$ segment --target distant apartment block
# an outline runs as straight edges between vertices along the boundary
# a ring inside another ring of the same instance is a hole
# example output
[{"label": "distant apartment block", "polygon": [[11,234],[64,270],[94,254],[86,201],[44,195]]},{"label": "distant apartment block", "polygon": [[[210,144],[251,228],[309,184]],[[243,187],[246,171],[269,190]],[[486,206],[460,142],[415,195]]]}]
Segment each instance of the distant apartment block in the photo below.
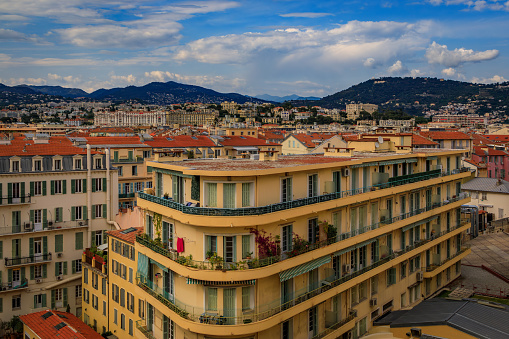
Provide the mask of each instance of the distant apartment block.
[{"label": "distant apartment block", "polygon": [[378,105],[372,104],[365,104],[359,103],[361,104],[347,104],[346,107],[347,118],[351,120],[355,120],[356,119],[360,116],[360,112],[362,111],[366,111],[366,112],[371,114],[376,111],[378,110]]},{"label": "distant apartment block", "polygon": [[486,126],[489,122],[487,117],[484,117],[474,114],[467,115],[463,114],[437,114],[432,117],[432,123],[450,123],[458,125],[458,126],[473,127],[480,125]]},{"label": "distant apartment block", "polygon": [[161,126],[166,124],[166,112],[161,111],[149,112],[129,111],[131,112],[119,111],[112,112],[106,111],[102,111],[100,112],[96,112],[94,118],[94,126],[101,126],[123,127],[146,126]]}]

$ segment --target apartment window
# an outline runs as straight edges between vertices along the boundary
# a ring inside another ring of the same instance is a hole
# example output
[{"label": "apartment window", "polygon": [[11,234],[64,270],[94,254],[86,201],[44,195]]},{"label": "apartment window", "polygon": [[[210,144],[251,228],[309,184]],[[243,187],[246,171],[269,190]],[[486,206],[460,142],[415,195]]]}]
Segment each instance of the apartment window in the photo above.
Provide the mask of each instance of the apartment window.
[{"label": "apartment window", "polygon": [[42,171],[42,160],[34,160],[33,165],[34,171]]},{"label": "apartment window", "polygon": [[102,294],[105,295],[106,295],[107,285],[106,286],[107,281],[106,278],[102,278]]},{"label": "apartment window", "polygon": [[40,265],[33,266],[33,268],[34,273],[33,274],[35,279],[39,279],[43,277],[43,266],[41,265]]},{"label": "apartment window", "polygon": [[75,215],[74,213],[75,218],[73,219],[78,220],[83,220],[83,213],[82,215],[83,210],[82,206],[75,206],[74,209]]},{"label": "apartment window", "polygon": [[207,183],[207,201],[206,205],[210,207],[217,207],[217,183]]},{"label": "apartment window", "polygon": [[58,309],[58,307],[63,307],[63,289],[55,289],[55,305]]},{"label": "apartment window", "polygon": [[403,262],[402,264],[401,262],[401,279],[405,278],[407,273],[407,262]]},{"label": "apartment window", "polygon": [[129,335],[131,335],[132,337],[133,333],[133,320],[131,319],[129,319]]},{"label": "apartment window", "polygon": [[252,309],[251,300],[252,288],[250,287],[242,287],[242,309],[243,311]]},{"label": "apartment window", "polygon": [[113,320],[114,324],[118,324],[118,310],[116,309],[114,309],[114,315]]},{"label": "apartment window", "polygon": [[313,244],[317,242],[319,242],[319,233],[318,220],[319,219],[316,218],[308,220],[308,242],[312,243]]},{"label": "apartment window", "polygon": [[20,172],[20,161],[16,160],[13,160],[12,163],[12,172]]},{"label": "apartment window", "polygon": [[406,299],[407,294],[405,291],[402,295],[401,293],[401,298],[400,307],[403,308],[407,306],[407,302]]},{"label": "apartment window", "polygon": [[118,176],[123,176],[123,166],[118,166]]},{"label": "apartment window", "polygon": [[125,307],[125,291],[122,287],[120,290],[120,306]]},{"label": "apartment window", "polygon": [[282,323],[282,339],[292,339],[292,331],[291,320],[288,320]]},{"label": "apartment window", "polygon": [[143,151],[143,157],[145,158],[149,158],[151,155],[151,151]]},{"label": "apartment window", "polygon": [[92,307],[97,310],[98,310],[99,306],[98,305],[98,297],[94,294],[92,294]]},{"label": "apartment window", "polygon": [[252,205],[251,200],[252,183],[242,183],[242,207],[247,207]]},{"label": "apartment window", "polygon": [[150,181],[146,182],[146,183],[145,187],[148,188],[152,188],[152,183],[153,182]]},{"label": "apartment window", "polygon": [[12,310],[17,310],[21,308],[21,295],[16,295],[12,297]]},{"label": "apartment window", "polygon": [[53,189],[54,194],[62,194],[63,192],[63,184],[62,180],[54,180],[56,181],[52,181]]},{"label": "apartment window", "polygon": [[293,199],[292,188],[292,178],[285,178],[281,180],[281,202],[287,202],[292,200]]},{"label": "apartment window", "polygon": [[65,274],[67,274],[66,270],[66,266],[67,262],[56,262],[55,265],[55,275],[57,276]]},{"label": "apartment window", "polygon": [[125,316],[122,312],[121,317],[121,326],[120,326],[122,330],[125,330]]},{"label": "apartment window", "polygon": [[103,178],[94,178],[93,181],[93,186],[94,184],[93,191],[94,192],[104,191],[103,190]]},{"label": "apartment window", "polygon": [[127,309],[133,313],[134,313],[134,295],[130,294],[132,293],[127,292],[126,298],[127,300]]},{"label": "apartment window", "polygon": [[132,176],[137,176],[137,166],[135,165],[133,166],[132,167]]},{"label": "apartment window", "polygon": [[133,184],[135,185],[135,191],[138,192],[142,190],[143,188],[143,183],[141,182],[137,182]]},{"label": "apartment window", "polygon": [[88,290],[84,288],[83,291],[83,301],[88,304],[89,302],[89,292]]},{"label": "apartment window", "polygon": [[371,294],[374,295],[378,293],[378,276],[375,276],[371,278]]},{"label": "apartment window", "polygon": [[73,181],[74,183],[74,192],[72,193],[81,193],[85,192],[85,188],[86,190],[84,183],[84,179],[77,179]]},{"label": "apartment window", "polygon": [[318,176],[317,174],[313,174],[308,176],[308,197],[313,197],[318,195]]},{"label": "apartment window", "polygon": [[106,301],[103,301],[103,305],[102,312],[103,316],[106,316],[107,312],[107,305]]},{"label": "apartment window", "polygon": [[34,196],[39,196],[43,195],[43,185],[42,181],[37,181],[33,183],[33,188]]},{"label": "apartment window", "polygon": [[62,168],[62,160],[58,159],[57,159],[55,160],[54,161],[54,170],[61,170]]},{"label": "apartment window", "polygon": [[85,268],[83,270],[83,282],[86,284],[88,284],[88,270],[89,269]]},{"label": "apartment window", "polygon": [[391,268],[387,270],[387,286],[388,286],[392,285],[396,283],[396,268]]},{"label": "apartment window", "polygon": [[139,299],[139,302],[138,315],[141,319],[145,319],[145,302],[143,300]]},{"label": "apartment window", "polygon": [[318,334],[318,323],[317,310],[317,306],[310,308],[308,312],[308,331],[311,336],[314,336]]},{"label": "apartment window", "polygon": [[98,246],[102,244],[103,244],[103,232],[101,229],[100,231],[96,231],[95,234],[95,244]]},{"label": "apartment window", "polygon": [[103,218],[103,206],[107,206],[106,205],[100,204],[96,205],[94,205],[95,218]]},{"label": "apartment window", "polygon": [[34,308],[38,308],[45,307],[45,295],[43,294],[37,294],[39,295],[34,295]]},{"label": "apartment window", "polygon": [[98,158],[96,158],[95,161],[95,169],[101,169],[102,167],[102,159]]},{"label": "apartment window", "polygon": [[74,169],[76,170],[80,170],[82,167],[82,160],[80,159],[75,159],[74,162]]},{"label": "apartment window", "polygon": [[76,285],[75,288],[75,297],[78,299],[82,297],[82,285],[80,284],[81,285]]},{"label": "apartment window", "polygon": [[210,311],[217,311],[217,288],[208,287],[206,290],[206,301],[207,299],[206,309]]},{"label": "apartment window", "polygon": [[482,192],[482,196],[481,200],[487,200],[487,193],[486,192]]},{"label": "apartment window", "polygon": [[282,251],[285,252],[291,251],[292,247],[293,231],[292,233],[293,225],[282,226],[281,247]]},{"label": "apartment window", "polygon": [[63,220],[63,208],[61,207],[56,207],[55,210],[55,222],[62,222]]},{"label": "apartment window", "polygon": [[232,183],[224,183],[223,186],[223,208],[235,208],[236,202],[235,204],[236,184]]}]

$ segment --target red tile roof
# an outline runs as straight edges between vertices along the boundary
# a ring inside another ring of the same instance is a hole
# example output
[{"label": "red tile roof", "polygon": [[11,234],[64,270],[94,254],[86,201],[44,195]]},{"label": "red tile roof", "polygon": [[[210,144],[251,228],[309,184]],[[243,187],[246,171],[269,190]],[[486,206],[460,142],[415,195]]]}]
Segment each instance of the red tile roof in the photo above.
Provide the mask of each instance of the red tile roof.
[{"label": "red tile roof", "polygon": [[109,231],[106,233],[110,236],[112,236],[124,241],[127,242],[134,244],[136,237],[136,235],[144,233],[143,232],[143,227],[133,227],[131,232],[125,233],[126,230],[115,230]]},{"label": "red tile roof", "polygon": [[473,146],[474,154],[475,154],[482,157],[487,155],[490,156],[505,156],[509,155],[508,153],[502,150],[498,150],[486,147],[477,146]]},{"label": "red tile roof", "polygon": [[143,144],[138,136],[124,136],[114,137],[102,136],[100,137],[85,137],[87,141],[88,144],[93,145],[112,145],[110,146],[117,145],[137,145],[135,144],[143,145]]},{"label": "red tile roof", "polygon": [[222,136],[219,140],[219,144],[223,146],[279,146],[280,144],[269,142],[265,140],[248,136]]},{"label": "red tile roof", "polygon": [[412,145],[437,145],[439,144],[429,139],[418,134],[412,134]]},{"label": "red tile roof", "polygon": [[509,142],[509,135],[485,135],[484,137],[490,140],[490,141],[497,142]]},{"label": "red tile roof", "polygon": [[207,136],[203,136],[199,135],[197,136],[183,135],[175,135],[177,136],[161,137],[154,137],[153,140],[146,140],[144,143],[152,147],[172,147],[176,148],[185,147],[212,147],[216,146],[214,142]]},{"label": "red tile roof", "polygon": [[[53,310],[45,310],[38,312],[32,313],[20,316],[20,320],[36,334],[41,339],[52,339],[56,338],[77,339],[103,339],[103,337],[96,332],[77,317],[70,313]],[[63,327],[59,328],[58,324],[66,324]]]},{"label": "red tile roof", "polygon": [[431,131],[427,132],[421,132],[422,136],[430,138],[434,140],[470,140],[473,138],[468,135],[462,132],[454,131]]},{"label": "red tile roof", "polygon": [[[76,146],[73,146],[71,141],[67,137],[61,136],[51,136],[48,143],[34,144],[34,140],[27,140],[24,136],[18,135],[7,145],[0,145],[0,156],[30,156],[41,155],[39,156],[48,155],[74,155],[78,154],[85,155],[87,150]],[[94,151],[93,153],[98,153]]]}]

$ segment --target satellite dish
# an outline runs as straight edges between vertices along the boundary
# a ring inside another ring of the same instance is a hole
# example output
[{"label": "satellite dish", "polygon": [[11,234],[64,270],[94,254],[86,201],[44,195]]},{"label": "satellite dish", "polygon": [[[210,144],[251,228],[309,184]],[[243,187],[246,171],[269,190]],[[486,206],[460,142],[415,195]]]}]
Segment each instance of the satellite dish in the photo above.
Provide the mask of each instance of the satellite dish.
[{"label": "satellite dish", "polygon": [[380,135],[378,138],[378,142],[379,144],[383,144],[384,141],[382,137]]},{"label": "satellite dish", "polygon": [[375,142],[375,148],[379,148],[379,146],[380,146],[378,142]]}]

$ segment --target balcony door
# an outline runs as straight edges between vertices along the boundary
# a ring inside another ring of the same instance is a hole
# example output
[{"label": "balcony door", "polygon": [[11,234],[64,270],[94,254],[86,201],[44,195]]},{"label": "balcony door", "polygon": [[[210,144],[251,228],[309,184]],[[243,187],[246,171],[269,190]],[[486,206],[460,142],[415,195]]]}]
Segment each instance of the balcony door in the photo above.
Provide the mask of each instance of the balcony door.
[{"label": "balcony door", "polygon": [[43,245],[42,238],[38,237],[40,238],[34,238],[34,255],[35,261],[43,261]]},{"label": "balcony door", "polygon": [[13,270],[12,271],[12,287],[15,288],[21,284],[21,270],[19,269],[15,269]]},{"label": "balcony door", "polygon": [[226,324],[230,324],[231,325],[235,324],[235,314],[236,316],[235,308],[236,288],[227,288],[223,290],[223,315],[226,319]]},{"label": "balcony door", "polygon": [[41,209],[37,209],[39,210],[34,210],[34,230],[37,231],[41,231],[43,228],[43,214]]},{"label": "balcony door", "polygon": [[17,182],[16,183],[12,183],[12,203],[16,204],[21,202],[21,183]]}]

